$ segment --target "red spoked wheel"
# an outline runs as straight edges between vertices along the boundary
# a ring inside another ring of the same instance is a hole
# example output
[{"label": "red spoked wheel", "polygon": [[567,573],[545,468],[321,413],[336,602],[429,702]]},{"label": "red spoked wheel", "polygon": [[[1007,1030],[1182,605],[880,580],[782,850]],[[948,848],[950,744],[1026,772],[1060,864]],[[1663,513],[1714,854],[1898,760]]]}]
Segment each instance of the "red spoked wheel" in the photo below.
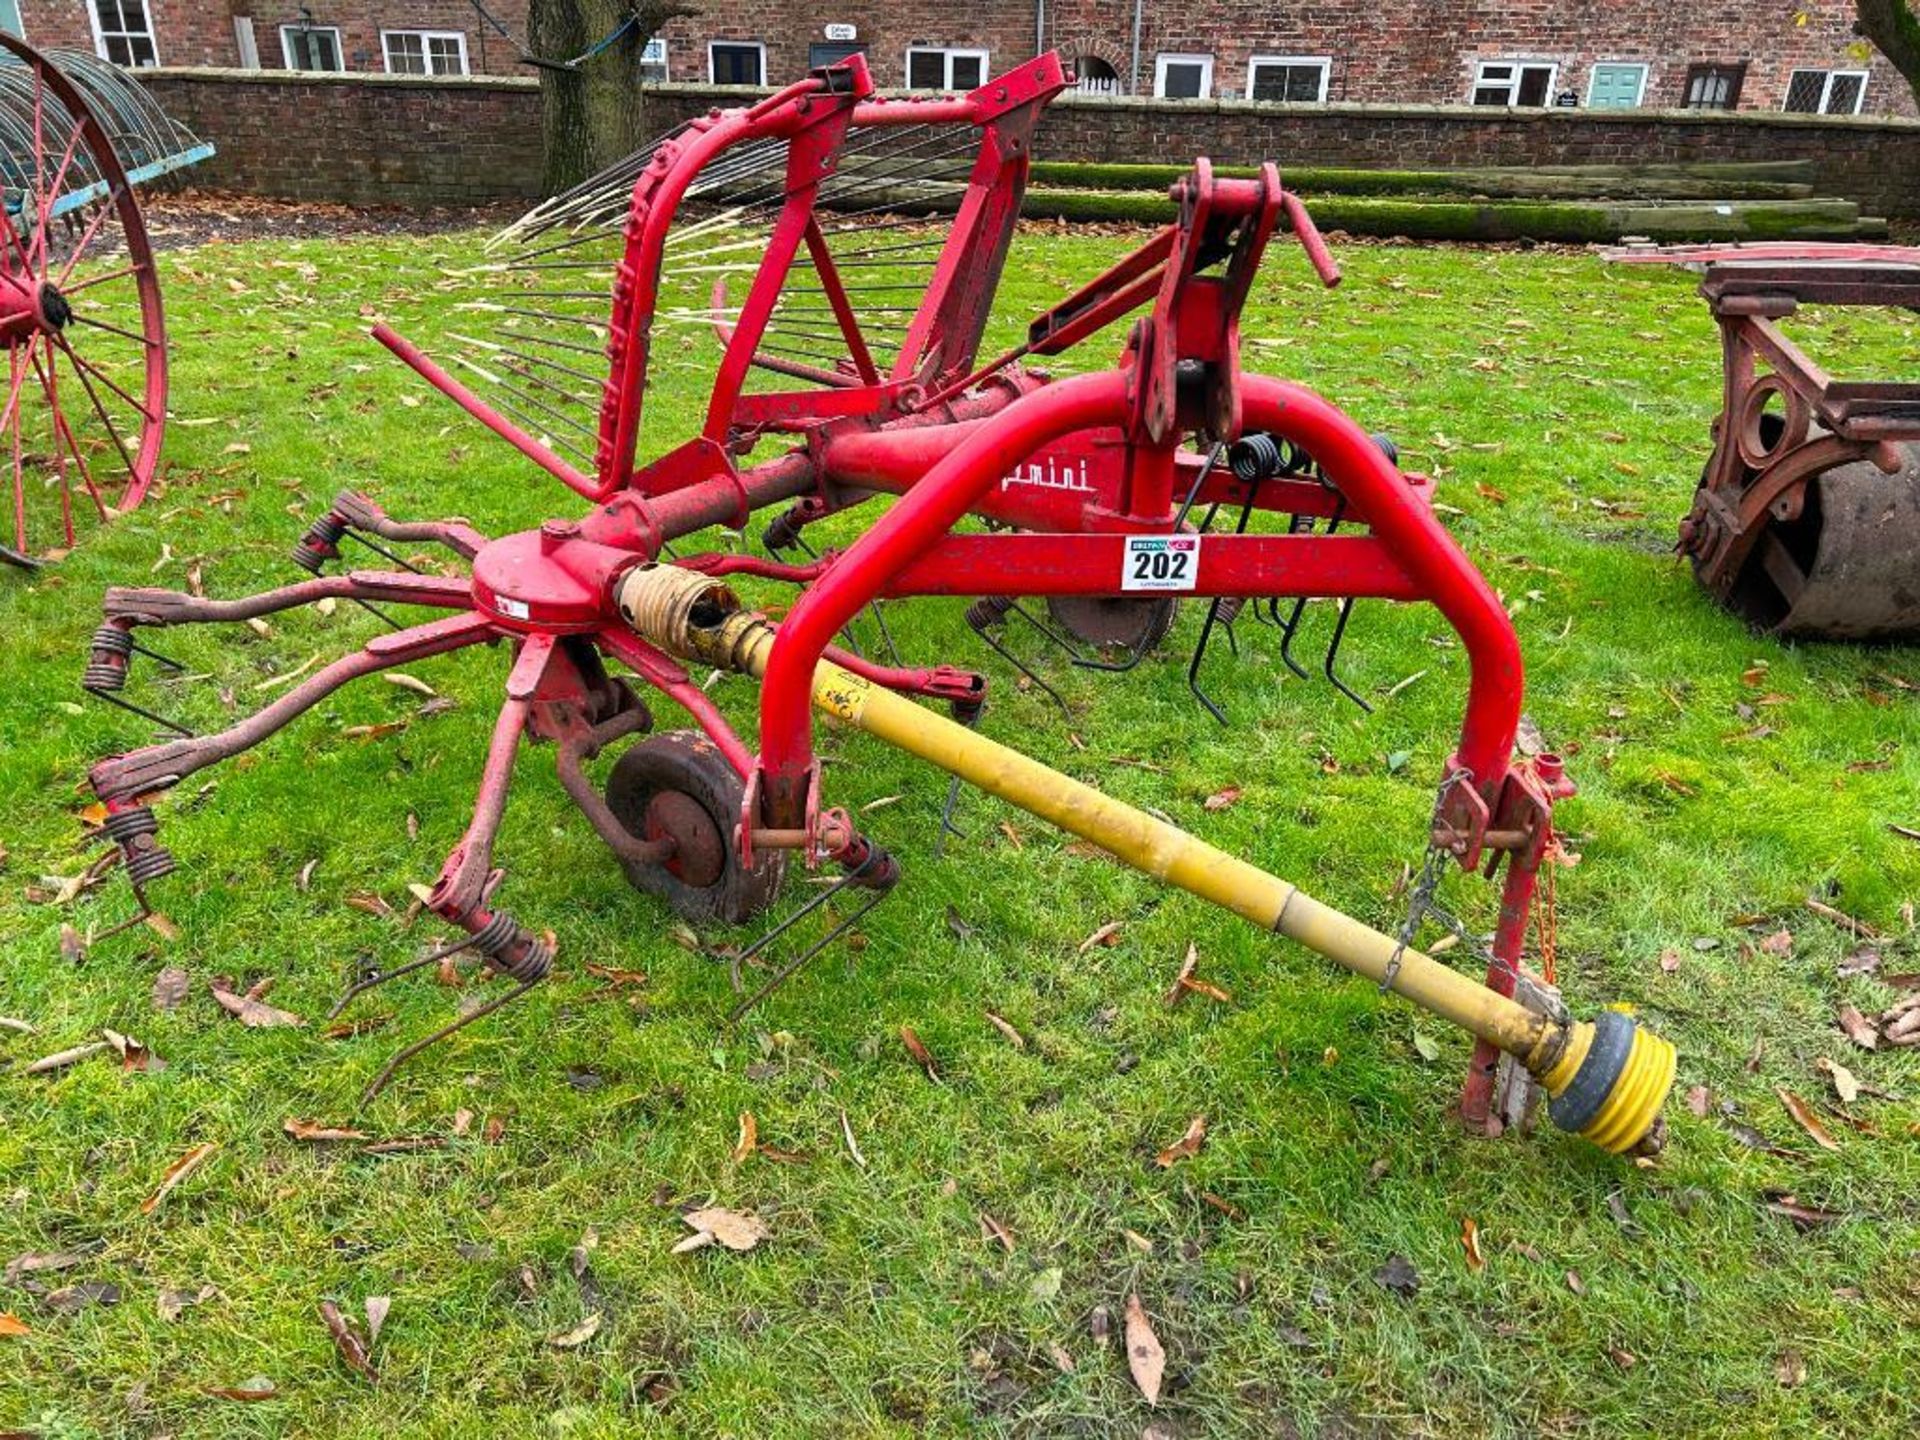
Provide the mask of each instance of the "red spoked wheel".
[{"label": "red spoked wheel", "polygon": [[6,350],[5,402],[0,409],[0,464],[11,473],[12,548],[26,555],[71,547],[82,523],[105,521],[138,505],[156,477],[164,431],[168,364],[161,301],[149,237],[108,129],[79,89],[49,58],[14,36],[0,32],[0,339]]}]

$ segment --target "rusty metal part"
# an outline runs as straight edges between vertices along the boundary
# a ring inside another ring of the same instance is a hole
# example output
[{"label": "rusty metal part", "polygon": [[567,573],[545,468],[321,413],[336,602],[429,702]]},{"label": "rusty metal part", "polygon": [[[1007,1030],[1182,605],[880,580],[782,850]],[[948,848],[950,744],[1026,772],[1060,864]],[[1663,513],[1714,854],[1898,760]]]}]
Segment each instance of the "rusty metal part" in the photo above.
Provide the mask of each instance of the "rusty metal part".
[{"label": "rusty metal part", "polygon": [[1920,252],[1882,247],[1774,247],[1762,251],[1688,248],[1622,257],[1707,265],[1700,289],[1721,329],[1724,372],[1722,410],[1714,425],[1715,445],[1678,538],[1702,587],[1761,631],[1793,638],[1849,640],[1902,639],[1920,635],[1920,382],[1837,380],[1799,348],[1782,327],[1804,304],[1920,310]]}]

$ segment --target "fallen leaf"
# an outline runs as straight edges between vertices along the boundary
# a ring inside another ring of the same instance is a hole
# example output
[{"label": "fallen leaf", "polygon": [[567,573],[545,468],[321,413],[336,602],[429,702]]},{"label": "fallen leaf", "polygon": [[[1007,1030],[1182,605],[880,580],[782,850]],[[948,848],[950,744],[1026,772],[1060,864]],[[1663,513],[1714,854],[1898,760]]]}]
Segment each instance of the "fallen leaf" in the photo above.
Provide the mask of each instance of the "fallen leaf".
[{"label": "fallen leaf", "polygon": [[1570,1269],[1564,1273],[1564,1280],[1569,1290],[1577,1296],[1584,1296],[1586,1292],[1585,1285],[1578,1271]]},{"label": "fallen leaf", "polygon": [[602,1314],[596,1311],[588,1315],[580,1322],[569,1330],[547,1337],[545,1342],[549,1347],[562,1350],[579,1348],[595,1337],[603,1324]]},{"label": "fallen leaf", "polygon": [[213,1285],[204,1285],[196,1291],[190,1290],[162,1289],[156,1299],[157,1314],[163,1322],[174,1323],[186,1309],[194,1305],[204,1303],[218,1293]]},{"label": "fallen leaf", "polygon": [[1238,786],[1228,786],[1208,796],[1203,802],[1203,809],[1208,812],[1217,812],[1232,806],[1242,798],[1243,790]]},{"label": "fallen leaf", "polygon": [[347,1366],[369,1381],[377,1381],[378,1376],[369,1359],[368,1349],[332,1300],[322,1302],[319,1308],[320,1315],[335,1343],[336,1349]]},{"label": "fallen leaf", "polygon": [[1078,947],[1077,954],[1084,955],[1097,946],[1112,947],[1118,943],[1118,937],[1122,928],[1121,922],[1116,921],[1104,924],[1082,941]]},{"label": "fallen leaf", "polygon": [[1157,1153],[1156,1162],[1162,1168],[1169,1168],[1179,1160],[1191,1158],[1198,1153],[1204,1144],[1207,1132],[1206,1120],[1204,1114],[1194,1116],[1182,1138]]},{"label": "fallen leaf", "polygon": [[314,858],[306,862],[297,873],[295,884],[298,891],[304,893],[309,891],[313,875],[319,863],[319,858]]},{"label": "fallen leaf", "polygon": [[1157,1406],[1165,1365],[1165,1353],[1137,1295],[1129,1294],[1126,1304],[1124,1332],[1130,1375],[1151,1408]]},{"label": "fallen leaf", "polygon": [[1181,967],[1171,987],[1164,997],[1163,1003],[1170,1008],[1178,1004],[1188,991],[1190,982],[1197,968],[1199,958],[1197,948],[1193,942],[1189,942]]},{"label": "fallen leaf", "polygon": [[490,1145],[496,1145],[502,1142],[505,1132],[505,1122],[503,1117],[499,1115],[490,1115],[484,1125],[482,1137],[484,1143]]},{"label": "fallen leaf", "polygon": [[1792,1348],[1784,1349],[1775,1359],[1774,1372],[1778,1383],[1784,1388],[1795,1388],[1804,1383],[1808,1376],[1808,1366],[1800,1351]]},{"label": "fallen leaf", "polygon": [[1380,1286],[1404,1298],[1409,1298],[1418,1292],[1421,1282],[1418,1271],[1407,1258],[1395,1252],[1375,1273],[1374,1278]]},{"label": "fallen leaf", "polygon": [[217,1143],[207,1142],[192,1147],[169,1167],[156,1191],[140,1204],[140,1214],[150,1215],[157,1209],[170,1193],[200,1168],[218,1149]]},{"label": "fallen leaf", "polygon": [[15,1338],[31,1335],[32,1329],[11,1312],[0,1312],[0,1338]]},{"label": "fallen leaf", "polygon": [[1009,1229],[1000,1221],[989,1213],[982,1210],[979,1216],[983,1234],[999,1243],[1008,1255],[1014,1253],[1015,1241]]},{"label": "fallen leaf", "polygon": [[843,1107],[840,1111],[840,1119],[844,1142],[851,1157],[858,1166],[863,1169],[867,1168],[867,1162],[855,1138],[847,1111]]},{"label": "fallen leaf", "polygon": [[899,1031],[901,1039],[912,1058],[919,1064],[929,1079],[937,1082],[940,1079],[935,1061],[928,1049],[909,1025],[902,1024]]},{"label": "fallen leaf", "polygon": [[277,1386],[265,1376],[254,1376],[238,1386],[226,1387],[209,1387],[206,1391],[210,1396],[244,1402],[256,1402],[272,1400],[277,1397]]},{"label": "fallen leaf", "polygon": [[568,1270],[577,1281],[585,1279],[590,1268],[592,1255],[598,1248],[600,1236],[597,1226],[589,1225],[583,1232],[581,1238],[568,1252]]},{"label": "fallen leaf", "polygon": [[473,1110],[462,1108],[457,1110],[453,1119],[451,1129],[451,1135],[456,1138],[465,1138],[470,1134],[472,1122],[475,1117]]},{"label": "fallen leaf", "polygon": [[735,1163],[743,1161],[754,1153],[758,1145],[757,1120],[751,1111],[744,1111],[739,1115],[737,1140],[730,1156]]},{"label": "fallen leaf", "polygon": [[1024,1051],[1027,1047],[1027,1043],[1014,1026],[999,1015],[991,1011],[984,1011],[985,1018],[1015,1049]]},{"label": "fallen leaf", "polygon": [[1245,1211],[1223,1197],[1212,1192],[1203,1190],[1198,1193],[1201,1200],[1212,1208],[1233,1219],[1245,1219]]},{"label": "fallen leaf", "polygon": [[367,1346],[369,1353],[375,1348],[391,1307],[391,1298],[386,1296],[373,1296],[367,1298],[364,1303],[368,1331]]},{"label": "fallen leaf", "polygon": [[636,970],[622,969],[588,962],[584,967],[587,973],[616,986],[645,986],[648,982],[649,978],[646,972]]},{"label": "fallen leaf", "polygon": [[1096,1305],[1089,1314],[1089,1333],[1095,1344],[1103,1349],[1108,1345],[1111,1335],[1111,1316],[1105,1305]]},{"label": "fallen leaf", "polygon": [[210,992],[222,1007],[250,1028],[301,1027],[306,1023],[301,1017],[265,1003],[259,998],[271,982],[263,979],[243,994],[235,993],[226,977],[217,977],[209,983]]},{"label": "fallen leaf", "polygon": [[736,1252],[750,1251],[764,1239],[770,1238],[771,1230],[758,1216],[721,1207],[707,1207],[689,1213],[681,1218],[696,1232],[673,1246],[673,1253],[683,1253],[714,1243]]},{"label": "fallen leaf", "polygon": [[1662,950],[1659,960],[1660,969],[1665,973],[1670,974],[1677,972],[1682,962],[1681,952],[1675,948],[1669,947]]},{"label": "fallen leaf", "polygon": [[1845,1104],[1851,1104],[1856,1100],[1860,1092],[1859,1082],[1849,1069],[1826,1057],[1821,1057],[1815,1061],[1815,1069],[1828,1076],[1837,1097]]},{"label": "fallen leaf", "polygon": [[1763,938],[1757,945],[1760,952],[1782,956],[1790,955],[1793,947],[1793,936],[1789,930],[1783,928]]},{"label": "fallen leaf", "polygon": [[159,1071],[166,1068],[165,1063],[140,1041],[133,1037],[110,1029],[103,1029],[102,1034],[122,1061],[124,1071],[145,1072]]},{"label": "fallen leaf", "polygon": [[1431,1036],[1416,1026],[1412,1029],[1411,1040],[1414,1050],[1423,1061],[1434,1062],[1440,1058],[1441,1048],[1438,1042]]},{"label": "fallen leaf", "polygon": [[283,1131],[293,1139],[304,1142],[326,1142],[363,1140],[367,1138],[364,1132],[354,1129],[334,1127],[318,1123],[289,1118],[283,1122]]},{"label": "fallen leaf", "polygon": [[384,673],[382,678],[389,684],[412,691],[426,698],[433,698],[437,692],[426,682],[404,672],[392,671]]},{"label": "fallen leaf", "polygon": [[86,959],[87,947],[76,928],[72,924],[63,922],[60,927],[58,940],[60,952],[63,960],[72,965],[78,965]]},{"label": "fallen leaf", "polygon": [[1046,1346],[1049,1357],[1062,1374],[1076,1374],[1076,1365],[1071,1355],[1058,1341],[1049,1340]]},{"label": "fallen leaf", "polygon": [[1845,1213],[1805,1204],[1789,1193],[1775,1192],[1768,1195],[1764,1201],[1764,1208],[1771,1213],[1790,1219],[1799,1229],[1808,1230],[1821,1226],[1839,1223],[1849,1218]]},{"label": "fallen leaf", "polygon": [[1815,1142],[1823,1148],[1836,1151],[1840,1148],[1806,1101],[1783,1087],[1775,1087],[1776,1094],[1790,1115]]},{"label": "fallen leaf", "polygon": [[370,1155],[382,1155],[441,1149],[447,1145],[447,1137],[439,1135],[424,1135],[422,1136],[400,1137],[374,1142],[365,1146],[362,1153]]},{"label": "fallen leaf", "polygon": [[1639,1360],[1633,1353],[1617,1346],[1609,1347],[1609,1356],[1617,1369],[1626,1370],[1636,1366]]},{"label": "fallen leaf", "polygon": [[158,974],[153,983],[151,994],[153,1008],[162,1011],[173,1011],[185,999],[190,987],[190,977],[187,971],[179,967],[167,967]]},{"label": "fallen leaf", "polygon": [[107,1041],[96,1041],[69,1048],[41,1058],[24,1067],[21,1073],[29,1075],[48,1073],[66,1068],[74,1064],[111,1049]]},{"label": "fallen leaf", "polygon": [[74,1314],[96,1305],[111,1306],[120,1303],[121,1291],[117,1285],[105,1282],[92,1281],[78,1283],[51,1291],[42,1298],[42,1304],[60,1314]]},{"label": "fallen leaf", "polygon": [[1024,842],[1015,827],[1009,822],[1002,820],[997,827],[1017,852],[1024,849]]},{"label": "fallen leaf", "polygon": [[298,678],[318,663],[321,657],[317,652],[292,670],[269,678],[251,687],[256,693],[285,685]]},{"label": "fallen leaf", "polygon": [[1860,1048],[1871,1051],[1877,1049],[1880,1037],[1878,1032],[1852,1003],[1842,1003],[1837,1013],[1838,1024],[1847,1037]]},{"label": "fallen leaf", "polygon": [[1686,1098],[1686,1103],[1690,1112],[1698,1118],[1705,1118],[1709,1115],[1711,1106],[1711,1093],[1707,1086],[1696,1085],[1689,1088]]},{"label": "fallen leaf", "polygon": [[1476,1272],[1483,1270],[1486,1263],[1481,1249],[1477,1224],[1471,1217],[1465,1217],[1462,1222],[1461,1240],[1469,1269]]}]

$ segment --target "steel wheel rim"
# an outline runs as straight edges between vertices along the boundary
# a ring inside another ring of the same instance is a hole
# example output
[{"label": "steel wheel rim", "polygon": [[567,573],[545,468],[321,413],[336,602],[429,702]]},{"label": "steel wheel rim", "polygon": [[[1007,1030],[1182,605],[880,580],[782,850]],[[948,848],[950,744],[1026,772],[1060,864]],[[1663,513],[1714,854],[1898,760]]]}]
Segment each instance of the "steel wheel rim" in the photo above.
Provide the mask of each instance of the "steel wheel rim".
[{"label": "steel wheel rim", "polygon": [[[0,459],[12,472],[12,526],[15,547],[27,554],[44,547],[45,520],[37,516],[39,491],[58,493],[60,533],[68,547],[77,540],[76,515],[90,510],[101,523],[138,506],[154,482],[164,437],[167,367],[164,321],[150,239],[111,136],[83,95],[49,58],[19,38],[0,32],[0,49],[19,61],[0,83],[27,111],[5,110],[4,127],[15,158],[0,211],[0,261],[16,310],[6,329],[7,397],[0,404]],[[40,311],[37,324],[17,314],[30,287]],[[70,196],[95,192],[94,201],[69,207]],[[118,226],[118,246],[109,249],[110,221]]]}]

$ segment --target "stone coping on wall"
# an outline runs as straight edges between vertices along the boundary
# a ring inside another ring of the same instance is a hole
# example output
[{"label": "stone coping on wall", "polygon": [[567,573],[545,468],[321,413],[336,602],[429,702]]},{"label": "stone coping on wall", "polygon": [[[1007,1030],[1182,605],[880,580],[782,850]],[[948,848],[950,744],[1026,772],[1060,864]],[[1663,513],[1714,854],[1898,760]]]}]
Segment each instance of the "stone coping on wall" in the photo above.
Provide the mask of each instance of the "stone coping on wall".
[{"label": "stone coping on wall", "polygon": [[[1888,115],[1828,116],[1769,111],[1719,111],[1692,109],[1592,109],[1577,107],[1489,107],[1458,104],[1364,103],[1283,104],[1244,100],[1169,100],[1146,97],[1080,95],[1068,90],[1053,102],[1053,106],[1100,111],[1133,111],[1195,118],[1210,114],[1226,116],[1351,117],[1543,124],[1646,124],[1747,127],[1752,126],[1828,129],[1838,133],[1869,131],[1920,132],[1920,120]],[[135,73],[141,78],[228,83],[337,86],[352,85],[423,89],[538,91],[538,78],[494,75],[442,76],[395,75],[371,72],[329,72],[162,66]],[[771,89],[674,82],[649,87],[663,98],[738,103],[749,97],[774,93]],[[905,98],[911,91],[879,92]]]}]

